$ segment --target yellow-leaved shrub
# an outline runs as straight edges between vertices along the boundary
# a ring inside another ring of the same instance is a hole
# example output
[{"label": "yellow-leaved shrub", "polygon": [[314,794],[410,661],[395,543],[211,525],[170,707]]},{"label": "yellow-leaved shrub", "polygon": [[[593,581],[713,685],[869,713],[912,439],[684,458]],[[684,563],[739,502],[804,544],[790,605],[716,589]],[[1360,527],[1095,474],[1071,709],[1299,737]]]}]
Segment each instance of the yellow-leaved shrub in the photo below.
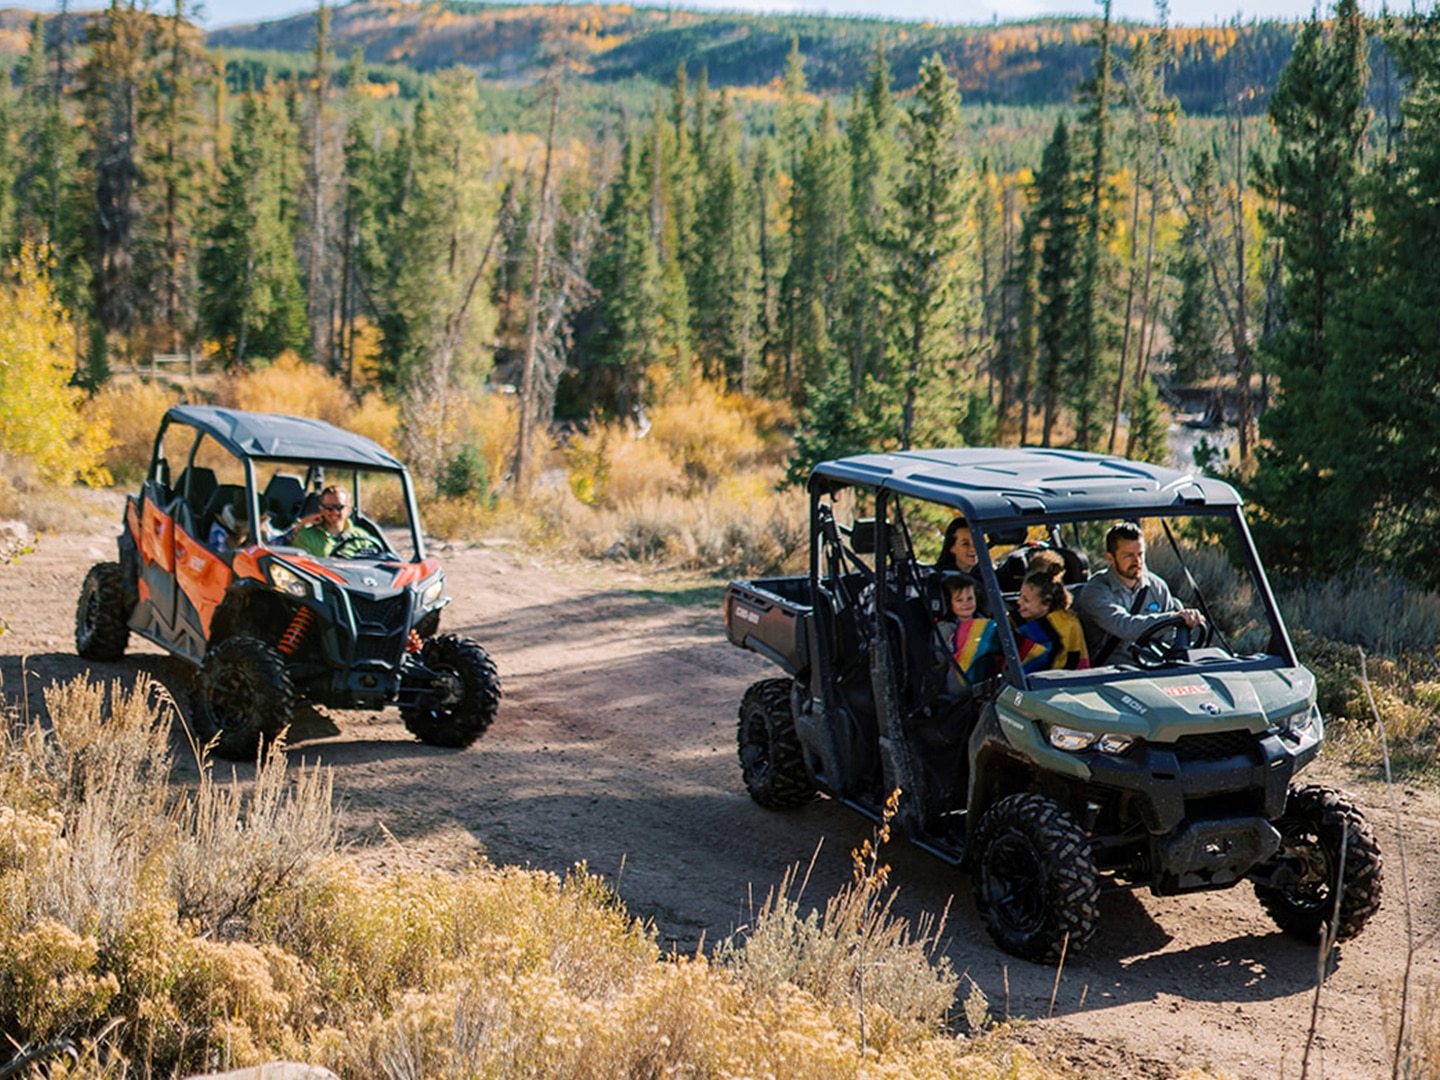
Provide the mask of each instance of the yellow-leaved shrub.
[{"label": "yellow-leaved shrub", "polygon": [[53,290],[45,251],[27,243],[12,262],[8,279],[0,283],[0,451],[33,460],[41,479],[48,483],[105,485],[111,481],[103,461],[109,438],[109,422],[81,422],[82,391],[70,385],[75,369],[75,327]]}]

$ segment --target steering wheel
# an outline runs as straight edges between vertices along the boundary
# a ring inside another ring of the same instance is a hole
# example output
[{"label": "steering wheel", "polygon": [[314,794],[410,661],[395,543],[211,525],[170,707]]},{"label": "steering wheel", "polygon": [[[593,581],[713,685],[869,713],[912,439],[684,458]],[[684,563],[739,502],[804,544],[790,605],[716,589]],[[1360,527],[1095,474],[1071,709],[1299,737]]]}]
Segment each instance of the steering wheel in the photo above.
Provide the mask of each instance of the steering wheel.
[{"label": "steering wheel", "polygon": [[386,552],[377,541],[367,536],[352,536],[340,542],[330,553],[331,557],[354,559],[379,556],[383,556]]},{"label": "steering wheel", "polygon": [[[1130,652],[1137,665],[1146,670],[1154,670],[1176,664],[1183,660],[1187,649],[1206,647],[1213,637],[1211,624],[1203,620],[1195,627],[1188,629],[1182,616],[1175,614],[1155,622],[1139,635],[1130,646]],[[1173,636],[1168,642],[1161,639],[1167,634],[1173,632]]]}]

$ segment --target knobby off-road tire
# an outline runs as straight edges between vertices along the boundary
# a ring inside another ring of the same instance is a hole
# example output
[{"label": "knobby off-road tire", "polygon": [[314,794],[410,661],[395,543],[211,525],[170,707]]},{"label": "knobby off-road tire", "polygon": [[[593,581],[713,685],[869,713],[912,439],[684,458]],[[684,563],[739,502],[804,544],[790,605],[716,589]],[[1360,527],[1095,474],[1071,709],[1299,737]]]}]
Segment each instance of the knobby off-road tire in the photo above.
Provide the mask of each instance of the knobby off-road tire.
[{"label": "knobby off-road tire", "polygon": [[1070,815],[1055,801],[1035,794],[1015,794],[1000,800],[983,816],[977,834],[972,882],[976,905],[992,938],[1004,951],[1042,964],[1058,961],[1063,950],[1070,955],[1087,945],[1097,929],[1099,883],[1087,836]]},{"label": "knobby off-road tire", "polygon": [[262,741],[271,741],[290,723],[297,694],[280,651],[255,637],[240,635],[218,643],[204,658],[198,675],[194,706],[197,734],[203,743],[216,739],[215,753],[230,760],[254,760]]},{"label": "knobby off-road tire", "polygon": [[1342,844],[1344,849],[1343,887],[1339,892],[1338,941],[1356,936],[1381,905],[1383,877],[1381,850],[1361,812],[1344,793],[1317,784],[1293,788],[1288,795],[1285,812],[1275,824],[1282,836],[1282,853],[1297,857],[1308,871],[1304,882],[1279,888],[1256,883],[1254,892],[1269,916],[1286,934],[1310,943],[1317,943],[1328,931],[1336,910],[1337,882]]},{"label": "knobby off-road tire", "polygon": [[497,712],[501,691],[497,670],[493,661],[478,643],[454,634],[426,640],[421,653],[422,664],[431,671],[450,678],[453,688],[449,693],[436,689],[427,695],[422,706],[402,708],[402,719],[407,729],[421,741],[431,745],[452,748],[467,748],[488,729]]},{"label": "knobby off-road tire", "polygon": [[127,648],[129,633],[124,596],[124,575],[120,564],[108,562],[94,565],[87,574],[80,593],[75,620],[75,641],[78,654],[87,660],[106,661],[120,658]]},{"label": "knobby off-road tire", "polygon": [[766,809],[787,809],[804,805],[815,798],[816,787],[805,765],[795,728],[791,704],[791,679],[770,679],[757,682],[747,689],[740,706],[737,735],[738,753],[744,783],[752,799]]}]

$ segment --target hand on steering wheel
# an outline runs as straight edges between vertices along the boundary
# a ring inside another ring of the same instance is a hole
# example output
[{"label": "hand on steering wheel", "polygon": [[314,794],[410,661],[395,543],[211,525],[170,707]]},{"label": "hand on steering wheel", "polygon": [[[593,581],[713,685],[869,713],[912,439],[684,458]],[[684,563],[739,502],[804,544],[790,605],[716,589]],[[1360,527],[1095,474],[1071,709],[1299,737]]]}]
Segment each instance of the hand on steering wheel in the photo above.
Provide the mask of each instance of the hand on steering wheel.
[{"label": "hand on steering wheel", "polygon": [[[1212,639],[1212,626],[1203,619],[1193,627],[1188,627],[1182,614],[1174,614],[1155,622],[1139,635],[1130,646],[1130,652],[1137,665],[1146,670],[1153,670],[1174,665],[1183,660],[1188,649],[1206,647]],[[1161,640],[1167,633],[1174,635],[1167,641]]]},{"label": "hand on steering wheel", "polygon": [[331,557],[342,558],[364,558],[380,556],[384,554],[384,550],[374,539],[367,536],[351,536],[340,542],[330,553]]}]

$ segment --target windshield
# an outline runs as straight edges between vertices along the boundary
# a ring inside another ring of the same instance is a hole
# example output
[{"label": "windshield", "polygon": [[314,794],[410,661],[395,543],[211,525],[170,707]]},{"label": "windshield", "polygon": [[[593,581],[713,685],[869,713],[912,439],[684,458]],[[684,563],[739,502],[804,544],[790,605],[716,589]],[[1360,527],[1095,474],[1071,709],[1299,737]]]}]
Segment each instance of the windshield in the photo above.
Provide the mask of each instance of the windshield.
[{"label": "windshield", "polygon": [[333,488],[345,493],[351,527],[367,533],[377,541],[378,554],[408,562],[422,558],[418,523],[413,522],[404,474],[398,471],[358,469],[282,460],[252,459],[260,510],[273,536],[295,528],[302,518],[317,511],[323,492]]},{"label": "windshield", "polygon": [[[814,568],[821,585],[843,605],[847,594],[866,606],[865,592],[884,593],[886,618],[905,629],[905,649],[940,648],[952,654],[974,682],[1000,676],[1017,685],[1103,678],[1197,666],[1291,665],[1294,656],[1240,516],[1233,509],[1149,513],[1118,521],[1115,517],[1035,516],[973,526],[952,507],[891,494],[877,501],[858,499],[849,490],[834,498],[821,495],[817,513],[834,519],[833,541],[824,545]],[[989,657],[973,655],[978,642],[989,642]]]},{"label": "windshield", "polygon": [[[965,618],[989,618],[1009,631],[1015,651],[1005,650],[1004,664],[1019,662],[1028,676],[1090,671],[1100,668],[1159,670],[1183,665],[1290,657],[1290,650],[1246,532],[1234,511],[1140,516],[1125,518],[1028,517],[1020,523],[957,526],[954,508],[894,496],[887,504],[892,562],[887,576],[896,586],[896,601],[908,592],[935,593],[932,613],[945,631]],[[974,601],[954,599],[973,582]]]}]

